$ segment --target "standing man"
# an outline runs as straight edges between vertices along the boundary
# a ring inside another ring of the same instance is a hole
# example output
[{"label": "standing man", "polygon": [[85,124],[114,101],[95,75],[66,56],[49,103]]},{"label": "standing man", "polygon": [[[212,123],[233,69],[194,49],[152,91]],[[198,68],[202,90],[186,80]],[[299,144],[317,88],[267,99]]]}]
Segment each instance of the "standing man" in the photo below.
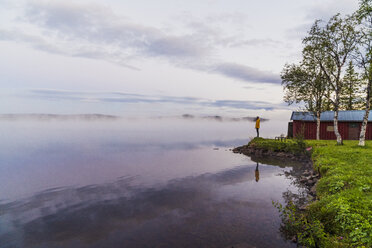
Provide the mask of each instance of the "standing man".
[{"label": "standing man", "polygon": [[259,137],[259,133],[260,123],[260,119],[258,115],[256,118],[256,122],[255,126],[257,134],[257,137]]}]

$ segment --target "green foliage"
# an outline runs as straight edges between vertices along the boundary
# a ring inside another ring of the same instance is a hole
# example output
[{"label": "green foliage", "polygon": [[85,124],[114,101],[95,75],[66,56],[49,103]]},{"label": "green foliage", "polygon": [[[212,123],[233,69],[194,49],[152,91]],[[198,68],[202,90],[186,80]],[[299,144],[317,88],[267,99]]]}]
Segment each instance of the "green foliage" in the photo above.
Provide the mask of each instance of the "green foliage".
[{"label": "green foliage", "polygon": [[[343,82],[343,74],[348,61],[353,58],[353,53],[357,51],[359,37],[359,33],[356,29],[358,21],[354,16],[349,16],[342,18],[339,13],[330,18],[328,22],[324,24],[321,20],[316,20],[309,32],[307,37],[303,38],[303,43],[305,46],[303,50],[303,54],[310,54],[313,62],[319,66],[326,79],[326,81],[331,89],[332,102],[334,110],[337,113],[340,107],[340,99],[342,91],[345,86]],[[337,143],[342,145],[342,138],[336,127],[335,130],[335,134],[337,138]],[[337,114],[335,124],[337,127]]]},{"label": "green foliage", "polygon": [[[284,91],[284,101],[290,105],[294,103],[303,103],[305,110],[312,112],[316,115],[317,119],[320,120],[320,113],[323,111],[329,110],[331,105],[330,97],[331,89],[326,76],[316,58],[316,49],[304,49],[302,61],[298,65],[294,64],[286,64],[281,74],[282,83]],[[319,137],[319,130],[317,127],[317,137]]]},{"label": "green foliage", "polygon": [[372,142],[367,141],[367,147],[357,147],[357,141],[345,141],[344,146],[340,146],[334,145],[333,141],[326,141],[307,141],[308,145],[313,147],[312,159],[314,160],[314,167],[320,171],[322,175],[321,179],[317,182],[317,201],[310,204],[305,212],[299,212],[292,206],[285,207],[281,206],[279,209],[285,219],[284,223],[288,225],[287,229],[291,228],[297,233],[299,242],[309,247],[372,247],[372,225],[371,221],[372,211]]},{"label": "green foliage", "polygon": [[285,206],[277,202],[273,202],[273,205],[279,210],[280,216],[282,220],[282,224],[281,228],[282,232],[286,234],[287,238],[296,237],[298,243],[307,247],[335,247],[332,241],[331,243],[327,234],[324,230],[323,224],[317,219],[313,218],[305,212],[299,211],[295,205],[291,201]]},{"label": "green foliage", "polygon": [[358,33],[355,29],[357,21],[353,16],[344,18],[341,18],[339,14],[332,17],[324,26],[321,20],[316,20],[309,32],[308,36],[303,39],[304,46],[303,55],[310,54],[313,62],[314,63],[318,64],[335,94],[334,105],[339,104],[337,98],[343,87],[342,75],[345,64],[351,58],[352,54],[357,48],[359,38]]},{"label": "green foliage", "polygon": [[302,62],[298,65],[294,64],[286,64],[281,74],[283,88],[285,93],[284,97],[284,101],[290,105],[294,103],[298,103],[303,102],[307,111],[315,112],[317,111],[322,112],[325,108],[327,86],[328,86],[326,79],[317,64],[310,60],[310,56],[308,56],[303,58]]},{"label": "green foliage", "polygon": [[359,9],[356,14],[357,14],[357,18],[362,21],[366,21],[372,23],[371,18],[372,20],[372,1],[370,0],[360,0],[359,3]]},{"label": "green foliage", "polygon": [[340,95],[340,109],[347,110],[352,110],[363,109],[364,105],[363,96],[363,90],[365,86],[363,83],[366,82],[359,78],[359,74],[355,71],[354,66],[352,61],[350,61],[345,74],[343,78],[343,82],[344,86],[341,90]]},{"label": "green foliage", "polygon": [[302,126],[300,131],[296,136],[294,140],[296,145],[297,145],[297,148],[301,151],[305,151],[306,147],[305,138],[304,131],[305,133],[305,126]]}]

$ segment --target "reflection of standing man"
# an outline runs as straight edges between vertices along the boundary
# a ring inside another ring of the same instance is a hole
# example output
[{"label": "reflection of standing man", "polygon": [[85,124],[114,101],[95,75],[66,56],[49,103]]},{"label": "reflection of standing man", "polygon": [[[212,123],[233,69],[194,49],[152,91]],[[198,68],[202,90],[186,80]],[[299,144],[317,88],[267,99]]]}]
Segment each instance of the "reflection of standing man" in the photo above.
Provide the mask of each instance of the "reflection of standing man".
[{"label": "reflection of standing man", "polygon": [[259,137],[259,133],[260,123],[260,119],[258,115],[256,118],[256,125],[255,126],[257,134],[257,137]]},{"label": "reflection of standing man", "polygon": [[259,164],[257,161],[257,165],[255,171],[255,179],[257,183],[259,180],[259,172],[258,168]]}]

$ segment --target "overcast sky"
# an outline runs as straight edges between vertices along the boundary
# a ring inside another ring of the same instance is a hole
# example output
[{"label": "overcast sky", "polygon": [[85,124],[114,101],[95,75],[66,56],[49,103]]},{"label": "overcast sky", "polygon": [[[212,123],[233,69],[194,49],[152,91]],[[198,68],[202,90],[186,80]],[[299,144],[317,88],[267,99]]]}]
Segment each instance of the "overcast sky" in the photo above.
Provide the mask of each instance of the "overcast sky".
[{"label": "overcast sky", "polygon": [[190,113],[194,114],[263,115],[273,118],[289,118],[290,109],[282,102],[283,94],[279,75],[285,63],[298,61],[301,53],[301,40],[315,19],[327,19],[335,13],[350,14],[358,8],[358,0],[320,0],[316,1],[294,0],[268,0],[262,1],[240,0],[156,0],[112,0],[104,1],[78,0],[26,1],[0,0],[0,113],[95,113],[124,115],[161,115]]}]

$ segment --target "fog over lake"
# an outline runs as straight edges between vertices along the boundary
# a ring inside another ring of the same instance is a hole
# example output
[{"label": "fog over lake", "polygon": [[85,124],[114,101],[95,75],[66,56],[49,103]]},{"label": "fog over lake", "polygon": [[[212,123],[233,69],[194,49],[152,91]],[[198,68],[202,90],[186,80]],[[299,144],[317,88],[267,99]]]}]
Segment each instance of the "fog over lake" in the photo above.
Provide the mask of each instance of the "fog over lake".
[{"label": "fog over lake", "polygon": [[[246,156],[232,153],[231,148],[247,143],[255,134],[254,123],[249,121],[224,121],[207,118],[144,118],[130,119],[120,118],[111,120],[1,120],[0,125],[1,140],[0,145],[0,233],[1,247],[199,247],[230,247],[237,244],[253,247],[292,247],[291,243],[285,241],[279,231],[280,221],[278,212],[272,205],[272,201],[283,202],[283,193],[288,190],[299,191],[283,173],[292,169],[292,165],[274,166],[255,162]],[[285,132],[287,123],[268,121],[262,123],[261,133],[268,138]]]}]

